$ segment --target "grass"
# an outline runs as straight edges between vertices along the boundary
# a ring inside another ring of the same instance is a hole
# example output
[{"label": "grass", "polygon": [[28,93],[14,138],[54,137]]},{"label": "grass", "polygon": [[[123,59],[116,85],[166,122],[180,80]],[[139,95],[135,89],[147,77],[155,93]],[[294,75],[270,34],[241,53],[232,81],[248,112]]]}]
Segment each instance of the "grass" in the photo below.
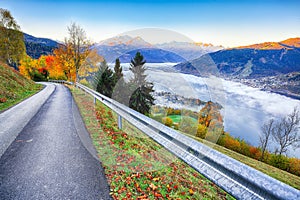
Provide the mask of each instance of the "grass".
[{"label": "grass", "polygon": [[220,152],[233,158],[241,162],[258,170],[272,177],[289,185],[299,190],[300,190],[300,177],[277,168],[267,164],[254,159],[248,157],[233,151],[221,146],[214,143],[212,143],[206,140],[201,139],[197,137],[186,134],[187,135],[192,138],[205,144]]},{"label": "grass", "polygon": [[217,186],[163,148],[147,136],[125,121],[123,123],[123,131],[117,128],[116,116],[112,111],[98,101],[96,107],[93,103],[93,99],[76,88],[71,88],[74,97],[80,110],[86,125],[91,135],[93,142],[103,166],[111,189],[111,196],[115,199],[211,199],[235,199]]},{"label": "grass", "polygon": [[42,89],[42,85],[38,84],[35,84],[33,81],[29,80],[21,75],[21,74],[5,64],[4,64],[0,62],[0,111],[2,111],[14,105],[31,96],[36,93]]},{"label": "grass", "polygon": [[[182,116],[183,115],[168,115],[167,117],[171,118],[174,124],[175,123],[180,123]],[[198,120],[192,117],[188,117],[191,118],[194,122],[198,122],[196,121]]]}]

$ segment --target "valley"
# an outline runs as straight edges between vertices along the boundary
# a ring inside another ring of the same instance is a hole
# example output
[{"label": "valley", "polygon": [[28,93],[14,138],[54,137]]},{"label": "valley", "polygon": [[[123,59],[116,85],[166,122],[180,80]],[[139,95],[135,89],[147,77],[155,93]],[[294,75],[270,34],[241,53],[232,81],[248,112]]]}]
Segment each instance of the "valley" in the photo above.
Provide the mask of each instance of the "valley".
[{"label": "valley", "polygon": [[[295,106],[299,106],[300,101],[278,94],[260,89],[249,85],[234,81],[216,77],[198,77],[193,75],[177,72],[173,67],[177,63],[146,63],[148,80],[154,83],[156,105],[170,107],[180,109],[188,109],[197,112],[204,106],[196,103],[197,99],[203,101],[209,101],[216,102],[222,105],[221,113],[224,119],[224,123],[225,131],[229,132],[232,136],[245,140],[256,147],[259,143],[259,137],[261,133],[261,128],[262,124],[271,118],[278,119],[290,113]],[[127,81],[132,75],[129,69],[129,63],[122,63],[124,75]],[[300,153],[290,148],[289,155],[300,158]],[[163,98],[161,94],[167,94],[168,97]],[[194,99],[194,101],[188,101],[188,99]]]}]

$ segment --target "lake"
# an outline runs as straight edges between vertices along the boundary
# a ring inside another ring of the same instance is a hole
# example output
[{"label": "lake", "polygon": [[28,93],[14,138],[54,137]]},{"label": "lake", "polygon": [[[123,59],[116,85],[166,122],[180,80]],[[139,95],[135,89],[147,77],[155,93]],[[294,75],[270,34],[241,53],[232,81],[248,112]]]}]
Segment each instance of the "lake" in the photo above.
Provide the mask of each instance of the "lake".
[{"label": "lake", "polygon": [[[225,130],[234,136],[245,140],[251,144],[257,146],[259,143],[259,137],[262,124],[272,118],[278,119],[292,112],[293,108],[297,105],[300,109],[300,101],[274,93],[263,91],[257,88],[253,88],[240,83],[230,81],[215,77],[207,78],[198,77],[191,75],[179,73],[173,70],[174,63],[146,63],[148,80],[154,83],[154,87],[156,91],[166,91],[188,97],[198,98],[205,101],[211,100],[211,101],[220,103],[223,107],[222,112],[224,119]],[[128,63],[122,65],[125,77],[128,79],[131,75]],[[296,151],[291,148],[288,155],[300,158],[300,151]],[[201,107],[188,108],[198,111],[202,108]],[[176,107],[176,105],[172,104],[164,106],[169,106]],[[162,104],[164,103],[158,100],[157,104]]]}]

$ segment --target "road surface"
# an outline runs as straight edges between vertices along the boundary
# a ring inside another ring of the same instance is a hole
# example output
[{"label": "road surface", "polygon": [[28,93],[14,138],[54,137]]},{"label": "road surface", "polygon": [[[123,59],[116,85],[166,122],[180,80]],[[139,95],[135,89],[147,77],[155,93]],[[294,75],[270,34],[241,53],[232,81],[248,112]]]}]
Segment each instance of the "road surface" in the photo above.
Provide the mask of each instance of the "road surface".
[{"label": "road surface", "polygon": [[[35,115],[29,121],[4,152],[0,159],[0,199],[10,200],[11,199],[30,200],[39,199],[55,199],[59,200],[70,199],[82,199],[86,200],[101,199],[110,199],[109,192],[109,188],[100,161],[95,158],[95,151],[92,146],[76,105],[75,105],[70,91],[62,85],[54,84],[50,84],[46,89],[50,87],[53,88],[49,95]],[[0,123],[0,127],[5,127],[5,122],[10,126],[18,126],[18,123],[12,119],[8,122],[3,119]],[[0,143],[5,134],[10,134],[10,130],[18,131],[18,128],[10,128],[6,131],[0,132]],[[17,116],[22,114],[19,108],[18,113],[12,112],[8,114]],[[4,117],[9,110],[0,114],[0,119]],[[34,105],[36,100],[28,103]]]}]

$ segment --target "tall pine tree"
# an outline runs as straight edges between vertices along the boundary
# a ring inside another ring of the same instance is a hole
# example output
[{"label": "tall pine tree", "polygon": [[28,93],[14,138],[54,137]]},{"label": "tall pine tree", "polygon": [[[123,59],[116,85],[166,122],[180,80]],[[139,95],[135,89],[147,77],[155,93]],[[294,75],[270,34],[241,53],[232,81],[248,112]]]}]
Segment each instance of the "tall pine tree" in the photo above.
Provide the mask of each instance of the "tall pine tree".
[{"label": "tall pine tree", "polygon": [[114,73],[114,78],[115,84],[123,77],[122,68],[120,64],[120,61],[118,57],[115,62]]},{"label": "tall pine tree", "polygon": [[120,60],[118,59],[117,58],[115,62],[114,73],[114,90],[112,96],[112,98],[120,103],[125,104],[123,105],[129,106],[129,99],[131,94],[128,83],[125,82],[122,71],[122,68],[120,64]]},{"label": "tall pine tree", "polygon": [[152,105],[154,105],[154,99],[151,93],[154,92],[153,87],[153,83],[147,82],[145,73],[146,69],[144,65],[146,61],[143,56],[140,52],[137,52],[134,58],[134,59],[131,60],[130,69],[133,73],[134,76],[132,80],[131,78],[130,84],[130,88],[131,88],[133,92],[129,100],[129,107],[143,114],[148,115]]},{"label": "tall pine tree", "polygon": [[113,92],[114,85],[114,81],[113,72],[108,66],[105,60],[101,63],[101,64],[95,76],[94,83],[94,87],[96,91],[108,97],[111,97]]}]

